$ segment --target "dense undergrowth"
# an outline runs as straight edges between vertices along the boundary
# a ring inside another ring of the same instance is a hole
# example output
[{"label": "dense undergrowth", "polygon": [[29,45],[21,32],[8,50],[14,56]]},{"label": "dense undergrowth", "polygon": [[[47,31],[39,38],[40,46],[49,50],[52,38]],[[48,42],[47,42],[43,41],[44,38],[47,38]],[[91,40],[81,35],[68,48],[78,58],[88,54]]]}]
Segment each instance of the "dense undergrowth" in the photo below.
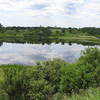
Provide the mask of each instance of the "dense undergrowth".
[{"label": "dense undergrowth", "polygon": [[[100,94],[100,49],[96,48],[89,48],[84,51],[82,51],[81,56],[77,62],[71,64],[59,59],[55,59],[43,62],[36,62],[38,63],[34,66],[30,66],[14,65],[1,65],[0,68],[0,100],[99,100]],[[96,88],[94,89],[88,89],[90,88]]]},{"label": "dense undergrowth", "polygon": [[81,90],[80,93],[76,94],[74,93],[70,96],[69,96],[65,94],[58,93],[53,96],[52,99],[53,100],[100,100],[100,88],[90,88],[84,91]]}]

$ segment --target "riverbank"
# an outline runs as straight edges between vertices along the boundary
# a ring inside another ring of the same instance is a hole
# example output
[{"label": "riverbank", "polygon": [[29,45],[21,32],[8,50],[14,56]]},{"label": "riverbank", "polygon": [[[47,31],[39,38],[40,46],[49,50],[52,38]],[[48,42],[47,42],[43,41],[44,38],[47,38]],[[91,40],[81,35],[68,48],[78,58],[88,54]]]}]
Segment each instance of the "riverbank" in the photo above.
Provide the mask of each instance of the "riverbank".
[{"label": "riverbank", "polygon": [[71,43],[75,43],[86,44],[84,45],[88,44],[95,45],[100,45],[100,29],[98,28],[65,28],[49,27],[3,27],[1,28],[0,29],[0,42],[18,43],[27,43],[25,42],[30,43],[49,43],[47,44],[54,42]]},{"label": "riverbank", "polygon": [[95,37],[96,36],[77,36],[77,38],[74,34],[74,36],[61,36],[57,38],[51,37],[52,40],[56,40],[54,42],[60,43],[58,42],[66,43],[70,43],[68,44],[74,43],[86,45],[100,45],[100,39]]},{"label": "riverbank", "polygon": [[58,38],[54,37],[49,37],[48,40],[43,39],[45,40],[39,40],[37,41],[33,39],[35,38],[31,39],[30,40],[31,36],[30,37],[28,40],[24,40],[26,39],[23,37],[9,36],[5,37],[7,36],[4,37],[0,37],[0,42],[3,43],[1,42],[15,43],[37,43],[35,44],[41,43],[45,43],[50,44],[54,42],[55,43],[70,43],[68,44],[74,43],[86,45],[100,45],[100,39],[97,38],[92,36],[84,36],[74,37],[76,36],[70,37],[71,36],[67,37],[69,36],[65,37],[56,37]]}]

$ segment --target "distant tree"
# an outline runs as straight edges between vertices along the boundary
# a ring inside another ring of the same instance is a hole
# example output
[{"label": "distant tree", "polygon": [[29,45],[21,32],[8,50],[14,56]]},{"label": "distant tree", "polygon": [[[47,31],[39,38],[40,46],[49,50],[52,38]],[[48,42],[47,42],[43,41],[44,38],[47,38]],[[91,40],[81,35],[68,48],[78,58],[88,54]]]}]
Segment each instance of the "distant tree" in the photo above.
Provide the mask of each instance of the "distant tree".
[{"label": "distant tree", "polygon": [[0,30],[3,26],[0,22]]},{"label": "distant tree", "polygon": [[71,32],[72,34],[72,28],[70,26],[68,29],[70,34]]},{"label": "distant tree", "polygon": [[64,28],[62,28],[62,33],[65,33],[66,29]]},{"label": "distant tree", "polygon": [[95,35],[100,35],[100,28],[90,27],[83,27],[85,28],[80,28],[80,31],[85,32],[83,33],[87,32],[88,34]]},{"label": "distant tree", "polygon": [[0,28],[4,27],[3,26],[0,22]]},{"label": "distant tree", "polygon": [[0,22],[0,32],[3,32],[4,31],[3,26]]}]

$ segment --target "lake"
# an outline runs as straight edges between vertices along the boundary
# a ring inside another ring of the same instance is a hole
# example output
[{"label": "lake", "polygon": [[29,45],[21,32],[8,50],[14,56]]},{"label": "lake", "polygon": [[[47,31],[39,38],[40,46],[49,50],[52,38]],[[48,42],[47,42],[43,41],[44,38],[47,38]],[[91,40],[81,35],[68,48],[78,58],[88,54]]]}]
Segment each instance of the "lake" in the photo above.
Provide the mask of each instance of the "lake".
[{"label": "lake", "polygon": [[[85,46],[78,44],[74,44],[70,45],[67,43],[63,44],[59,43],[59,44],[52,43],[48,45],[49,44],[43,44],[45,45],[39,44],[31,44],[25,43],[27,44],[11,43],[3,43],[0,47],[0,64],[15,64],[30,65],[34,65],[36,61],[44,61],[49,59],[58,58],[62,59],[68,62],[73,62],[77,60],[80,56],[81,50],[83,50],[88,47],[90,46]],[[91,46],[94,47],[96,46]]]}]

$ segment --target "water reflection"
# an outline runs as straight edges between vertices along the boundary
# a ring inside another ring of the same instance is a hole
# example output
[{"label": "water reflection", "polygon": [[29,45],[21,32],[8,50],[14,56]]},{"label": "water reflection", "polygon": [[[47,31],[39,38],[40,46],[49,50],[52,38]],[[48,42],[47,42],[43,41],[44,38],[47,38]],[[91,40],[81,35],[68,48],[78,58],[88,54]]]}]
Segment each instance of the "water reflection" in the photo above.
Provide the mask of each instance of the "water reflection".
[{"label": "water reflection", "polygon": [[4,45],[2,44],[4,43],[0,42],[0,46]]},{"label": "water reflection", "polygon": [[81,50],[85,50],[83,49],[89,47],[87,46],[80,45],[76,44],[72,44],[70,45],[67,43],[61,43],[57,44],[53,43],[48,45],[49,44],[27,44],[29,43],[24,44],[10,43],[3,43],[1,47],[0,48],[0,64],[18,64],[31,65],[35,64],[36,61],[41,61],[41,60],[43,61],[48,59],[59,58],[63,59],[68,62],[72,62],[76,60],[80,57],[80,54]]}]

